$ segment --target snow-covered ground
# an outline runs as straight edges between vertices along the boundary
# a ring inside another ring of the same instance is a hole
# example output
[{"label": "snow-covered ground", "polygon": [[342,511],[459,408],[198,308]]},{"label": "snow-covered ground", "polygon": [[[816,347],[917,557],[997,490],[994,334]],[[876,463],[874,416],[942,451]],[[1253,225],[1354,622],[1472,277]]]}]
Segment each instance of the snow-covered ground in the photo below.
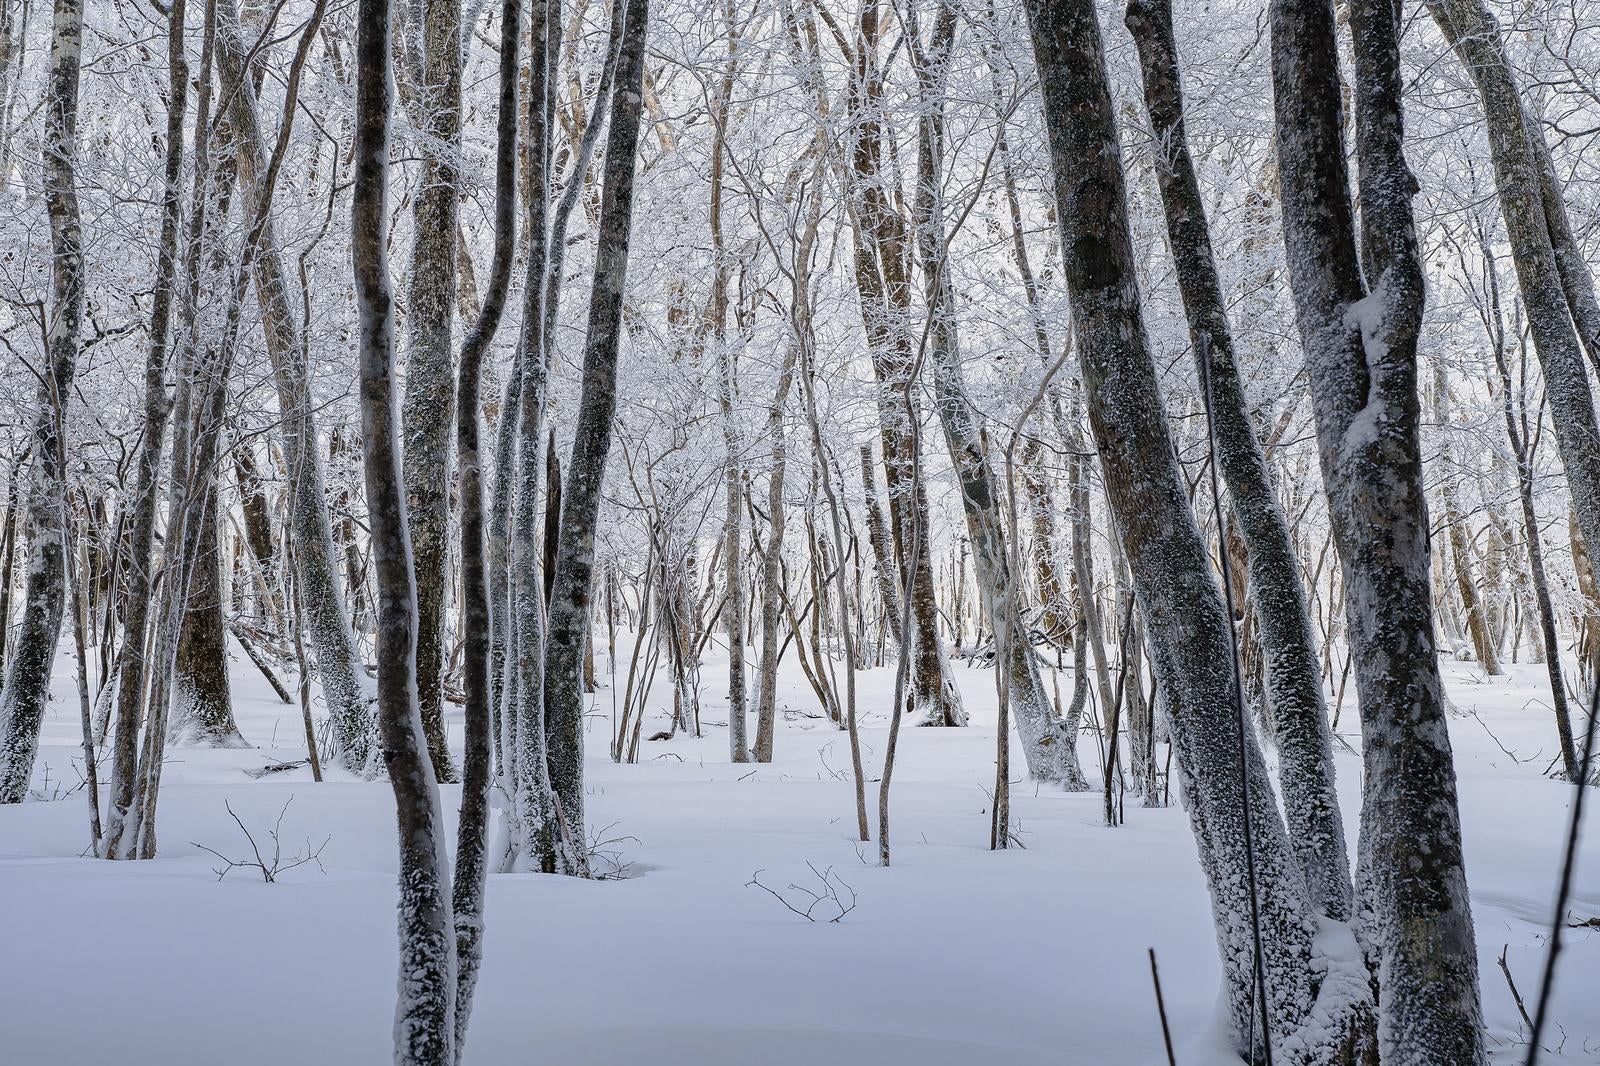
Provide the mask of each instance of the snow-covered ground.
[{"label": "snow-covered ground", "polygon": [[[588,826],[626,866],[625,878],[588,882],[530,874],[490,878],[485,961],[467,1047],[469,1063],[951,1066],[982,1063],[1115,1066],[1164,1062],[1146,949],[1155,948],[1181,1065],[1219,1063],[1211,1028],[1219,974],[1208,904],[1184,812],[1129,804],[1123,828],[1103,828],[1099,794],[1064,795],[1017,784],[1012,802],[1024,849],[987,851],[995,718],[992,674],[957,666],[972,728],[903,732],[893,792],[894,867],[878,868],[874,848],[856,844],[847,737],[811,715],[816,703],[797,670],[780,685],[785,716],[772,765],[730,765],[725,735],[725,659],[702,667],[704,738],[645,743],[638,766],[608,760],[612,691],[597,693],[588,745]],[[318,785],[303,768],[255,779],[245,771],[304,756],[298,708],[279,704],[241,654],[233,675],[240,725],[254,750],[172,750],[160,794],[160,859],[139,864],[90,860],[83,794],[0,810],[0,1061],[18,1064],[347,1064],[388,1060],[395,970],[393,805],[389,786],[332,772]],[[1539,667],[1510,666],[1510,678],[1487,682],[1470,666],[1449,664],[1450,693],[1463,713],[1452,721],[1485,1003],[1496,1062],[1522,1061],[1517,1011],[1497,961],[1502,952],[1532,1011],[1571,789],[1541,776],[1556,750]],[[1600,1062],[1600,930],[1572,929],[1551,1013],[1563,1051],[1544,1062]],[[262,842],[281,810],[285,851],[321,847],[320,859],[267,884],[247,869],[218,880],[207,846],[236,857],[249,848],[223,804],[227,801]],[[34,783],[77,782],[78,709],[67,658],[61,661]],[[816,886],[809,864],[849,886],[857,906],[838,923],[803,921],[758,887]],[[892,672],[862,674],[863,738],[874,814]],[[1596,808],[1572,907],[1577,918],[1600,916],[1600,808]],[[1355,833],[1358,759],[1339,755],[1344,811]],[[1084,766],[1098,779],[1096,739],[1083,737]],[[1349,708],[1340,731],[1358,745]]]}]

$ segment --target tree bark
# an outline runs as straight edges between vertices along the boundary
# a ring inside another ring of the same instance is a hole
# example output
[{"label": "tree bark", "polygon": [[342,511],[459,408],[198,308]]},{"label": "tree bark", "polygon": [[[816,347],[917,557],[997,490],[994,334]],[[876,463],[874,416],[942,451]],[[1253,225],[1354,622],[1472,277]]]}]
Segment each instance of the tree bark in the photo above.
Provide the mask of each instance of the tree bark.
[{"label": "tree bark", "polygon": [[981,439],[977,414],[967,396],[961,368],[956,302],[950,273],[941,186],[944,179],[944,115],[945,69],[954,39],[956,16],[949,4],[939,4],[931,45],[914,44],[922,117],[919,125],[918,176],[914,213],[930,323],[928,346],[937,411],[959,485],[985,620],[994,636],[997,657],[1003,658],[1008,712],[1015,717],[1031,776],[1075,791],[1088,788],[1076,752],[1076,738],[1056,716],[1020,615],[1020,575],[1013,570],[1000,498]]},{"label": "tree bark", "polygon": [[44,197],[51,230],[51,298],[45,332],[45,358],[32,433],[33,458],[28,491],[29,556],[23,616],[11,651],[0,696],[0,803],[20,803],[26,796],[36,755],[65,601],[65,459],[61,433],[78,357],[86,287],[83,241],[76,182],[77,136],[83,21],[83,0],[55,0],[44,121]]},{"label": "tree bark", "polygon": [[418,190],[413,201],[413,237],[406,316],[408,340],[402,408],[407,509],[417,583],[417,679],[421,713],[431,759],[441,782],[458,780],[445,737],[443,714],[443,645],[449,547],[449,484],[452,420],[455,408],[452,359],[454,312],[457,301],[457,240],[461,177],[459,170],[463,53],[459,0],[422,0],[418,5],[421,52],[413,65],[416,82],[406,100],[422,156]]},{"label": "tree bark", "polygon": [[[269,217],[263,228],[253,266],[256,292],[277,393],[289,487],[289,521],[293,530],[297,571],[318,676],[333,725],[339,760],[351,771],[365,772],[373,754],[374,726],[359,673],[360,661],[346,608],[332,532],[323,461],[318,438],[306,338],[301,335],[291,306],[287,277],[275,228]],[[247,211],[252,213],[269,190],[262,188],[267,156],[255,91],[244,70],[248,52],[234,0],[218,0],[218,71],[238,149],[239,180]]]},{"label": "tree bark", "polygon": [[172,734],[174,743],[216,747],[248,747],[235,722],[228,676],[227,631],[223,608],[216,492],[213,474],[207,502],[199,516],[201,527],[196,540],[196,554],[179,636],[173,683],[174,703]]},{"label": "tree bark", "polygon": [[[1498,26],[1478,0],[1430,0],[1429,10],[1478,86],[1502,215],[1535,350],[1545,375],[1550,414],[1575,513],[1586,544],[1593,550],[1600,542],[1600,430],[1566,282],[1576,294],[1580,287],[1574,268],[1578,257],[1568,257],[1569,269],[1565,278],[1556,254],[1544,193],[1549,188],[1554,208],[1561,198],[1544,166],[1545,153],[1534,145],[1529,119],[1503,49]],[[1590,303],[1594,301],[1592,281],[1587,292]]]},{"label": "tree bark", "polygon": [[583,361],[583,384],[577,413],[573,448],[564,490],[557,560],[551,595],[544,699],[550,775],[563,823],[575,850],[576,872],[586,872],[582,777],[583,725],[582,652],[588,629],[600,497],[611,440],[622,327],[622,305],[627,268],[648,17],[648,0],[629,0],[607,138],[597,249]]},{"label": "tree bark", "polygon": [[1156,172],[1171,250],[1203,391],[1215,431],[1218,472],[1224,477],[1248,555],[1248,588],[1266,654],[1267,701],[1280,754],[1279,772],[1290,838],[1314,905],[1326,916],[1343,922],[1351,916],[1353,893],[1348,854],[1336,791],[1329,724],[1304,591],[1286,517],[1278,504],[1266,458],[1249,415],[1213,251],[1204,204],[1188,146],[1170,0],[1130,0],[1125,18],[1140,57],[1145,99],[1157,144]]},{"label": "tree bark", "polygon": [[516,171],[519,53],[521,30],[521,0],[502,0],[495,183],[494,250],[483,303],[462,347],[458,370],[457,461],[459,480],[463,647],[462,662],[465,732],[457,849],[452,887],[457,973],[454,1043],[457,1066],[462,1062],[471,1007],[483,951],[483,922],[491,784],[495,775],[491,667],[491,604],[486,566],[484,512],[480,444],[480,389],[483,359],[504,314],[515,251]]},{"label": "tree bark", "polygon": [[1256,952],[1247,915],[1259,913],[1260,966],[1273,1038],[1305,1037],[1302,1061],[1335,1062],[1365,988],[1365,980],[1315,983],[1312,907],[1275,803],[1261,751],[1235,717],[1243,714],[1230,661],[1229,619],[1177,465],[1151,353],[1143,328],[1123,178],[1098,20],[1091,0],[1026,0],[1053,164],[1061,241],[1092,429],[1117,530],[1128,560],[1141,612],[1148,626],[1153,665],[1167,712],[1172,744],[1211,898],[1223,967],[1225,1001],[1239,1051],[1250,1051]]},{"label": "tree bark", "polygon": [[[913,288],[910,275],[911,243],[904,217],[889,197],[880,119],[882,80],[875,54],[881,32],[882,9],[873,3],[862,6],[857,51],[847,99],[853,138],[846,189],[852,205],[855,243],[854,270],[868,346],[878,384],[877,405],[892,538],[901,575],[901,585],[912,602],[912,645],[914,655],[910,701],[912,710],[925,725],[964,726],[967,716],[949,674],[938,635],[938,613],[932,569],[926,492],[911,468],[910,423],[917,413],[907,406],[907,385],[914,363],[910,322]],[[915,560],[908,555],[914,529],[924,547]]]},{"label": "tree bark", "polygon": [[399,843],[399,986],[395,1020],[395,1060],[398,1066],[454,1066],[456,976],[455,933],[442,808],[419,711],[415,672],[416,602],[396,418],[393,341],[394,313],[388,266],[385,201],[387,196],[390,96],[390,0],[360,0],[357,10],[357,65],[352,245],[359,327],[358,363],[365,480],[377,584],[378,721],[384,758],[396,802]]},{"label": "tree bark", "polygon": [[1354,102],[1361,222],[1359,249],[1344,148],[1340,77],[1332,6],[1318,0],[1273,0],[1270,11],[1283,221],[1291,287],[1306,357],[1330,517],[1343,572],[1345,609],[1362,719],[1364,777],[1360,871],[1362,933],[1378,964],[1378,1049],[1384,1062],[1468,1066],[1485,1062],[1474,935],[1467,894],[1453,764],[1432,623],[1427,513],[1421,469],[1417,348],[1423,310],[1423,278],[1410,202],[1416,187],[1403,154],[1398,12],[1388,0],[1355,0],[1349,11],[1354,53]]}]

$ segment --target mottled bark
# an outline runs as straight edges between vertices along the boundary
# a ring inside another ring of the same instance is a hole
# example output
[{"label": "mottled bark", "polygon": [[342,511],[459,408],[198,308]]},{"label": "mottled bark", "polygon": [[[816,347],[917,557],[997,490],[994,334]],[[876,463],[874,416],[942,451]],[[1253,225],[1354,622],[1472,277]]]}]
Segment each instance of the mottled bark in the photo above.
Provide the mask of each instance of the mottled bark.
[{"label": "mottled bark", "polygon": [[1343,138],[1344,121],[1333,8],[1322,0],[1273,0],[1270,9],[1281,197],[1290,282],[1306,359],[1331,522],[1343,573],[1345,615],[1360,705],[1365,767],[1359,873],[1361,932],[1378,965],[1378,1045],[1382,1061],[1460,1066],[1485,1062],[1475,946],[1464,871],[1455,777],[1430,608],[1428,524],[1421,466],[1417,350],[1424,303],[1423,278],[1411,205],[1415,184],[1403,154],[1398,10],[1387,0],[1355,0],[1350,7],[1361,228],[1358,240]]},{"label": "mottled bark", "polygon": [[[163,182],[162,221],[144,383],[144,435],[137,464],[133,513],[125,572],[125,608],[122,642],[117,661],[116,728],[113,735],[108,817],[126,817],[132,805],[139,725],[141,721],[147,670],[146,650],[154,567],[153,550],[163,447],[172,402],[165,380],[174,293],[177,279],[178,233],[183,214],[181,196],[184,149],[183,131],[189,76],[184,39],[185,0],[175,0],[169,15],[168,58],[168,107]],[[203,184],[210,160],[201,154],[208,143],[210,79],[208,70],[197,101],[195,206],[191,220],[189,260],[198,263],[198,237],[204,222]],[[208,46],[215,20],[208,18]],[[185,301],[185,319],[191,302]]]},{"label": "mottled bark", "polygon": [[1217,450],[1215,461],[1228,489],[1236,522],[1248,554],[1248,590],[1265,654],[1267,701],[1280,755],[1279,771],[1290,838],[1314,904],[1320,912],[1341,922],[1351,916],[1353,893],[1348,854],[1335,786],[1330,731],[1306,597],[1286,517],[1277,501],[1267,461],[1249,415],[1198,178],[1189,151],[1170,0],[1130,0],[1125,20],[1139,51],[1145,100],[1155,132],[1156,170],[1168,237],[1205,401],[1210,409]]},{"label": "mottled bark", "polygon": [[1259,912],[1261,973],[1267,996],[1265,1020],[1275,1038],[1305,1037],[1294,1061],[1335,1062],[1347,1012],[1358,1009],[1344,997],[1362,994],[1364,981],[1316,984],[1313,908],[1299,873],[1259,748],[1236,720],[1244,712],[1235,689],[1229,619],[1176,462],[1151,350],[1143,328],[1122,171],[1098,20],[1090,0],[1027,0],[1051,154],[1063,253],[1090,419],[1115,524],[1127,557],[1141,612],[1149,628],[1153,665],[1166,710],[1174,753],[1211,898],[1224,974],[1224,1001],[1238,1049],[1251,1046],[1255,948],[1247,915]]},{"label": "mottled bark", "polygon": [[914,43],[921,107],[918,143],[918,175],[914,215],[930,323],[928,353],[937,411],[961,493],[984,619],[994,637],[997,655],[1003,659],[1007,713],[1015,717],[1030,775],[1073,791],[1088,788],[1077,757],[1076,738],[1056,716],[1020,615],[1020,575],[1014,572],[1002,504],[982,441],[978,416],[967,394],[962,371],[956,300],[950,270],[943,199],[945,133],[943,101],[948,58],[954,39],[956,16],[953,8],[941,3],[929,46]]},{"label": "mottled bark", "polygon": [[22,617],[11,651],[0,696],[0,803],[19,803],[28,793],[66,598],[63,419],[77,365],[86,283],[76,170],[83,13],[83,0],[55,0],[44,117],[44,199],[49,222],[52,259],[51,291],[45,327],[45,368],[40,380],[31,439],[33,452],[28,491],[29,556]]},{"label": "mottled bark", "polygon": [[914,288],[911,277],[911,240],[904,217],[889,195],[893,179],[886,162],[880,116],[883,86],[876,53],[886,10],[875,5],[863,5],[849,91],[846,96],[852,135],[847,192],[853,209],[854,273],[869,350],[877,382],[877,406],[892,539],[901,575],[901,586],[912,603],[911,641],[914,655],[909,705],[924,725],[964,726],[967,716],[949,674],[938,634],[938,613],[930,551],[925,547],[914,560],[909,553],[913,530],[925,546],[931,543],[926,492],[913,470],[909,423],[917,417],[907,385],[916,359],[910,318]]},{"label": "mottled bark", "polygon": [[443,813],[420,716],[415,674],[416,602],[401,465],[394,369],[394,308],[389,273],[386,212],[391,74],[389,0],[360,0],[356,14],[356,118],[351,232],[359,330],[358,361],[365,484],[377,581],[376,652],[379,665],[377,715],[385,764],[396,801],[399,850],[399,982],[394,1033],[396,1066],[454,1066],[456,982],[455,934]]},{"label": "mottled bark", "polygon": [[196,542],[196,551],[178,642],[173,680],[172,743],[217,747],[247,747],[233,716],[228,676],[227,631],[223,608],[216,492],[213,484],[206,494],[210,499],[199,515],[200,528]]},{"label": "mottled bark", "polygon": [[756,708],[756,734],[752,754],[756,762],[772,762],[776,715],[777,667],[781,649],[784,582],[782,554],[785,526],[784,484],[787,453],[787,442],[784,423],[785,408],[798,360],[798,344],[791,342],[787,348],[772,401],[768,407],[766,434],[770,456],[766,506],[768,525],[766,538],[761,547],[760,621],[760,645]]},{"label": "mottled bark", "polygon": [[454,1042],[457,1065],[463,1060],[468,1021],[483,951],[483,915],[487,873],[491,783],[495,775],[491,679],[491,603],[488,590],[480,437],[480,392],[483,359],[504,314],[515,251],[517,95],[521,17],[521,0],[503,0],[501,11],[493,257],[482,305],[461,349],[456,392],[460,403],[456,431],[460,516],[463,649],[462,653],[463,713],[465,728],[457,851],[452,886],[452,905],[456,936],[457,978]]},{"label": "mottled bark", "polygon": [[897,643],[902,642],[901,598],[895,561],[890,543],[888,531],[878,493],[870,443],[860,445],[860,461],[865,503],[868,540],[874,555],[873,572],[880,603],[890,634]]},{"label": "mottled bark", "polygon": [[732,0],[725,0],[721,10],[727,35],[727,52],[717,93],[709,107],[713,128],[710,170],[710,224],[714,262],[710,299],[709,326],[718,361],[718,400],[722,419],[725,453],[724,468],[723,565],[726,598],[722,616],[729,652],[729,692],[728,699],[730,760],[735,763],[749,762],[745,656],[746,634],[743,540],[743,471],[740,456],[741,444],[734,410],[737,388],[735,355],[727,337],[731,264],[725,244],[722,221],[725,159],[731,100],[737,68],[739,37]]},{"label": "mottled bark", "polygon": [[[1544,152],[1534,145],[1529,118],[1505,55],[1497,23],[1478,0],[1431,0],[1427,7],[1478,86],[1499,201],[1534,348],[1544,372],[1550,415],[1572,502],[1584,540],[1592,548],[1600,543],[1600,431],[1579,337],[1545,206],[1545,189],[1554,179],[1544,177]],[[1568,277],[1577,282],[1570,256]],[[1588,294],[1593,302],[1592,282]]]},{"label": "mottled bark", "polygon": [[[319,681],[333,725],[338,757],[349,770],[364,772],[373,753],[374,726],[358,672],[360,664],[346,608],[333,536],[309,370],[309,356],[292,307],[287,277],[275,228],[269,218],[265,221],[253,267],[256,293],[277,393],[289,492],[289,521],[293,535],[298,579]],[[253,213],[270,190],[262,187],[267,155],[254,88],[244,72],[248,49],[234,0],[218,0],[217,68],[237,146],[239,179],[247,211]]]},{"label": "mottled bark", "polygon": [[455,408],[452,359],[454,314],[457,297],[457,239],[461,179],[459,168],[463,55],[459,0],[420,0],[417,6],[419,52],[411,68],[414,80],[404,98],[422,157],[418,188],[412,203],[413,234],[406,313],[407,346],[402,410],[405,485],[417,590],[417,680],[421,714],[432,762],[441,782],[458,779],[446,742],[443,715],[443,649],[449,539],[449,483],[452,421]]},{"label": "mottled bark", "polygon": [[[577,412],[572,454],[564,491],[556,568],[551,595],[544,702],[551,783],[557,797],[565,830],[578,849],[583,849],[582,709],[581,657],[589,623],[595,538],[605,469],[611,443],[633,199],[633,188],[648,21],[648,0],[629,0],[607,135],[603,190],[583,362],[583,385]],[[575,857],[580,870],[586,869],[586,857],[580,850]]]}]

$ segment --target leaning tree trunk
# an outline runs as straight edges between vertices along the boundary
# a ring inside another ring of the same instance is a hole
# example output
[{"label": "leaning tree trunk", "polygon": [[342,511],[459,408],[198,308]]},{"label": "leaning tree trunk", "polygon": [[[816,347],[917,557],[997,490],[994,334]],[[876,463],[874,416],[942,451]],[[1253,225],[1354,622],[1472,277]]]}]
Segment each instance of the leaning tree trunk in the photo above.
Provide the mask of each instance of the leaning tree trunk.
[{"label": "leaning tree trunk", "polygon": [[406,319],[408,341],[403,409],[405,486],[417,588],[417,681],[421,712],[432,762],[441,782],[457,778],[446,740],[443,713],[444,622],[449,548],[449,471],[455,394],[452,379],[453,318],[457,297],[457,236],[461,180],[459,166],[463,52],[459,0],[423,0],[419,5],[421,50],[411,94],[406,98],[422,157],[418,189],[413,204],[413,237]]},{"label": "leaning tree trunk", "polygon": [[390,95],[390,0],[360,0],[357,11],[357,65],[352,245],[359,329],[358,361],[365,478],[377,591],[378,720],[384,758],[396,802],[399,839],[399,986],[394,1031],[396,1064],[403,1066],[455,1066],[457,960],[444,819],[420,715],[415,676],[416,604],[396,419],[393,342],[394,312],[388,267],[386,221]]},{"label": "leaning tree trunk", "polygon": [[[1167,716],[1174,753],[1211,899],[1223,968],[1225,1001],[1236,1045],[1244,1053],[1253,1044],[1252,999],[1257,958],[1266,995],[1268,1027],[1277,1041],[1296,1037],[1300,1062],[1338,1062],[1361,1010],[1366,981],[1333,968],[1319,985],[1319,946],[1313,938],[1315,912],[1294,858],[1259,748],[1243,727],[1227,614],[1177,463],[1141,314],[1122,170],[1098,22],[1092,0],[1027,0],[1053,166],[1062,246],[1092,429],[1117,530],[1127,556]],[[1259,938],[1252,936],[1252,914],[1259,914]]]},{"label": "leaning tree trunk", "polygon": [[1273,0],[1270,9],[1281,194],[1290,283],[1305,351],[1330,517],[1343,570],[1345,611],[1361,713],[1365,768],[1359,877],[1365,942],[1378,964],[1379,1051],[1384,1062],[1468,1066],[1485,1062],[1473,926],[1468,903],[1453,763],[1432,623],[1427,512],[1420,451],[1417,349],[1424,304],[1423,277],[1410,201],[1415,186],[1403,153],[1398,12],[1389,0],[1355,0],[1350,9],[1361,227],[1359,242],[1350,200],[1333,8],[1322,0]]},{"label": "leaning tree trunk", "polygon": [[1478,85],[1502,215],[1535,350],[1545,375],[1550,414],[1575,513],[1583,537],[1592,552],[1600,543],[1600,431],[1579,337],[1554,244],[1544,201],[1543,154],[1531,141],[1529,120],[1492,16],[1475,0],[1434,0],[1428,5],[1444,34]]},{"label": "leaning tree trunk", "polygon": [[[269,218],[262,231],[254,264],[254,278],[267,350],[273,369],[282,426],[283,452],[288,474],[289,512],[297,574],[318,676],[334,729],[339,758],[347,768],[361,773],[373,755],[373,725],[360,678],[360,662],[349,620],[332,533],[330,511],[310,380],[309,353],[292,309],[287,277],[276,232]],[[249,49],[234,0],[218,0],[218,71],[238,151],[239,180],[249,214],[269,191],[262,187],[267,156],[255,91],[245,69]]]},{"label": "leaning tree trunk", "polygon": [[573,447],[565,486],[550,604],[544,702],[550,776],[569,846],[575,847],[576,872],[586,872],[582,781],[583,719],[582,655],[589,625],[595,538],[605,469],[611,443],[622,326],[622,305],[627,268],[648,17],[648,0],[629,0],[608,130],[595,264],[583,361],[583,385],[577,412]]},{"label": "leaning tree trunk", "polygon": [[1250,417],[1234,354],[1234,345],[1212,247],[1204,204],[1187,143],[1179,68],[1169,0],[1131,0],[1125,18],[1139,51],[1146,104],[1156,133],[1156,171],[1173,259],[1204,394],[1215,430],[1218,471],[1224,476],[1247,551],[1249,590],[1266,655],[1267,695],[1280,754],[1279,772],[1289,833],[1315,907],[1340,922],[1350,918],[1353,895],[1348,853],[1334,781],[1330,728],[1304,589],[1286,517],[1277,502],[1268,465]]},{"label": "leaning tree trunk", "polygon": [[937,411],[960,488],[985,620],[994,636],[997,657],[1003,657],[1008,712],[1015,717],[1029,771],[1034,778],[1077,791],[1088,787],[1078,760],[1075,737],[1056,716],[1019,611],[1020,575],[1013,572],[1001,499],[981,440],[977,414],[967,395],[961,369],[956,301],[950,271],[941,187],[944,176],[944,99],[947,63],[954,36],[957,15],[947,3],[939,6],[931,46],[916,45],[921,113],[915,205],[916,233],[931,320],[928,345]]},{"label": "leaning tree trunk", "polygon": [[29,555],[23,617],[10,654],[0,698],[0,803],[19,803],[28,793],[64,610],[66,590],[64,417],[76,368],[85,298],[85,263],[76,181],[77,135],[83,18],[83,0],[55,0],[43,141],[44,197],[51,230],[52,286],[45,331],[46,366],[40,381],[32,438],[33,461],[28,494]]}]

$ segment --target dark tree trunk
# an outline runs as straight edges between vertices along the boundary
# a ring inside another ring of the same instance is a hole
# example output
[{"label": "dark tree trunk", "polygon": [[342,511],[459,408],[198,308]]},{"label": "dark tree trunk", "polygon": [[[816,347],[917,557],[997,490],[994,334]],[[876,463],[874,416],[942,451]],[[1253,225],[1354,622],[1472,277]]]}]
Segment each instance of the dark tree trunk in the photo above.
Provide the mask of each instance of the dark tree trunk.
[{"label": "dark tree trunk", "polygon": [[487,843],[494,758],[491,664],[491,603],[488,592],[480,435],[480,389],[483,359],[504,314],[514,257],[516,202],[515,178],[518,113],[517,93],[521,23],[521,0],[502,0],[493,253],[488,283],[479,314],[463,344],[458,371],[457,458],[459,481],[463,631],[462,673],[464,696],[465,741],[462,768],[462,790],[452,896],[458,970],[454,1040],[457,1064],[463,1059],[468,1022],[483,950],[483,914],[488,862]]},{"label": "dark tree trunk", "polygon": [[415,83],[406,101],[422,152],[419,188],[413,203],[413,241],[406,312],[407,349],[403,406],[405,484],[417,589],[417,681],[421,712],[431,759],[441,782],[458,779],[446,742],[443,714],[444,621],[449,547],[449,480],[452,418],[455,407],[452,360],[454,310],[457,302],[457,238],[461,179],[458,166],[463,59],[459,0],[423,0],[419,5],[421,53],[413,64]]},{"label": "dark tree trunk", "polygon": [[55,0],[48,86],[45,100],[43,190],[51,230],[52,278],[45,337],[46,368],[40,383],[32,436],[33,459],[28,496],[29,557],[23,614],[0,692],[0,803],[19,803],[27,793],[37,749],[66,596],[64,508],[65,484],[63,421],[77,364],[86,287],[82,236],[76,183],[77,133],[83,21],[83,0]]},{"label": "dark tree trunk", "polygon": [[611,440],[633,201],[633,189],[648,23],[648,0],[629,0],[607,136],[603,194],[583,362],[583,385],[577,413],[572,454],[565,485],[550,607],[544,701],[550,777],[568,839],[576,846],[579,870],[586,870],[582,783],[583,719],[582,652],[587,635],[601,491]]},{"label": "dark tree trunk", "polygon": [[1244,711],[1235,686],[1229,618],[1178,467],[1149,344],[1143,329],[1120,157],[1098,21],[1092,0],[1027,0],[1053,167],[1061,240],[1091,424],[1113,515],[1148,630],[1154,670],[1167,713],[1173,749],[1211,898],[1224,974],[1225,1001],[1239,1050],[1251,1048],[1256,949],[1248,916],[1259,913],[1260,972],[1270,1008],[1265,1019],[1276,1041],[1293,1035],[1307,1041],[1307,1061],[1334,1062],[1359,1011],[1363,981],[1325,986],[1320,1002],[1315,981],[1312,906],[1277,808],[1261,751],[1239,721]]},{"label": "dark tree trunk", "polygon": [[1170,244],[1204,396],[1215,428],[1218,470],[1225,479],[1248,554],[1249,592],[1266,654],[1267,700],[1280,753],[1280,777],[1290,838],[1316,908],[1340,922],[1351,917],[1353,893],[1348,854],[1335,787],[1330,731],[1305,594],[1287,520],[1277,501],[1268,464],[1249,416],[1203,202],[1187,142],[1179,68],[1169,0],[1131,0],[1125,18],[1139,51],[1146,104],[1155,132],[1157,176]]},{"label": "dark tree trunk", "polygon": [[1455,779],[1432,623],[1427,512],[1421,468],[1417,347],[1425,297],[1410,201],[1416,187],[1403,155],[1398,13],[1389,0],[1355,0],[1349,11],[1354,50],[1354,103],[1362,230],[1359,242],[1350,199],[1333,8],[1321,0],[1273,0],[1270,10],[1283,220],[1290,280],[1306,357],[1330,515],[1344,576],[1345,613],[1361,711],[1365,769],[1359,877],[1365,941],[1380,967],[1378,1044],[1383,1061],[1461,1066],[1485,1062],[1475,946],[1464,871]]},{"label": "dark tree trunk", "polygon": [[416,603],[397,427],[393,344],[394,312],[388,265],[385,203],[388,172],[390,92],[390,0],[361,0],[357,8],[355,161],[352,212],[352,253],[359,325],[358,361],[365,478],[377,588],[378,724],[385,763],[396,802],[399,843],[399,985],[395,1024],[395,1061],[400,1066],[455,1066],[456,941],[443,816],[420,714],[415,675]]},{"label": "dark tree trunk", "polygon": [[[860,18],[860,31],[847,103],[850,109],[853,139],[848,194],[854,200],[856,217],[854,270],[865,331],[878,385],[877,402],[891,532],[903,588],[912,604],[911,642],[914,656],[909,700],[911,709],[925,725],[963,726],[967,719],[943,656],[939,636],[926,491],[913,469],[910,422],[917,416],[908,399],[907,383],[915,362],[910,321],[913,287],[910,271],[911,243],[904,217],[890,197],[879,114],[883,86],[876,55],[883,11],[875,5],[864,5]],[[910,547],[914,535],[924,547],[913,559]]]},{"label": "dark tree trunk", "polygon": [[227,630],[223,608],[217,502],[214,484],[199,517],[201,524],[196,543],[197,549],[178,641],[173,682],[173,742],[216,747],[247,747],[234,719],[228,675]]}]

